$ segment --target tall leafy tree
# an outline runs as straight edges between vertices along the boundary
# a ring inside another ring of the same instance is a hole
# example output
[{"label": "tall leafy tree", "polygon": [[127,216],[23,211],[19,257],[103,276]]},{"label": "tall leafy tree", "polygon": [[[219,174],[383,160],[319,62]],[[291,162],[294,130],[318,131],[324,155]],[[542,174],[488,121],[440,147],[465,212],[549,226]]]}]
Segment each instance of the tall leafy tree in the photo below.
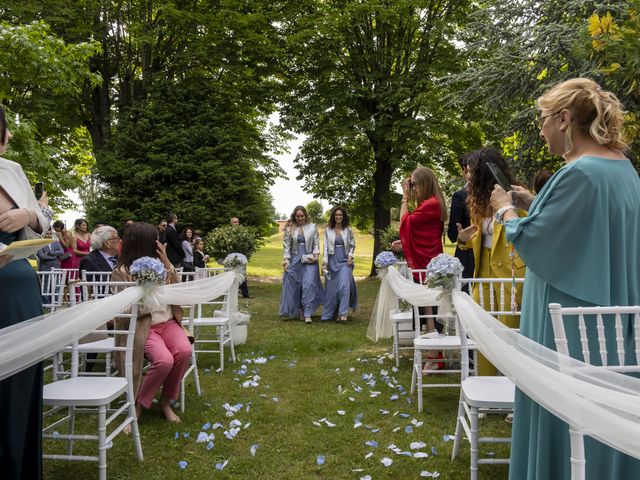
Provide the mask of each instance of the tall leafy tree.
[{"label": "tall leafy tree", "polygon": [[374,252],[380,251],[379,233],[390,224],[390,207],[397,202],[391,189],[392,182],[419,164],[454,167],[456,154],[479,142],[479,134],[463,111],[446,107],[440,98],[446,94],[437,79],[459,70],[461,63],[454,41],[456,32],[470,9],[468,0],[402,0],[324,1],[308,0],[298,3],[283,27],[289,54],[288,94],[282,112],[285,126],[308,135],[295,162],[306,190],[331,201],[348,205],[359,228],[372,226],[375,235]]},{"label": "tall leafy tree", "polygon": [[8,109],[10,125],[14,137],[7,157],[20,163],[31,181],[43,182],[54,207],[59,208],[70,205],[65,201],[63,190],[77,187],[89,170],[93,162],[88,134],[82,123],[80,102],[84,85],[99,85],[101,77],[90,71],[89,59],[98,52],[99,46],[94,42],[67,43],[52,32],[46,24],[39,22],[17,25],[1,22],[0,27],[0,67],[4,73],[0,77],[0,103]]},{"label": "tall leafy tree", "polygon": [[[600,24],[600,14],[629,22],[629,27],[635,22],[633,13],[638,7],[638,0],[524,0],[516,2],[509,0],[493,0],[486,3],[486,7],[474,13],[461,36],[470,61],[467,69],[450,77],[447,83],[454,93],[457,104],[480,106],[486,117],[495,120],[494,128],[487,131],[488,139],[501,144],[505,151],[514,161],[514,166],[521,179],[528,180],[540,169],[558,167],[559,160],[550,157],[539,135],[536,119],[535,99],[552,85],[568,78],[587,75],[615,92],[632,111],[638,108],[638,85],[633,83],[636,74],[629,75],[630,71],[637,72],[638,51],[633,51],[634,35],[626,29],[630,43],[623,41],[622,31],[609,32],[610,23]],[[616,63],[626,66],[616,73]],[[593,36],[587,32],[591,24],[593,29]]]}]

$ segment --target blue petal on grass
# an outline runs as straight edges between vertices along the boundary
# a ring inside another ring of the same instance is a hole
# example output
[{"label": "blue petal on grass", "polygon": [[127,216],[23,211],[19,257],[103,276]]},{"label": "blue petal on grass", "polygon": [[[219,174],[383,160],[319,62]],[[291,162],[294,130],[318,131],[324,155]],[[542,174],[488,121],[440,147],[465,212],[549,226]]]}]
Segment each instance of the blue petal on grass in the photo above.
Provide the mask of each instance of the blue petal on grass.
[{"label": "blue petal on grass", "polygon": [[373,448],[377,448],[378,446],[378,442],[374,440],[370,440],[366,442],[365,441],[365,445],[369,446]]},{"label": "blue petal on grass", "polygon": [[411,426],[406,426],[405,429],[405,433],[410,434],[408,433],[413,433],[413,427]]},{"label": "blue petal on grass", "polygon": [[432,455],[438,455],[437,451],[435,446],[433,446],[432,445],[431,450]]},{"label": "blue petal on grass", "polygon": [[228,460],[224,460],[226,461],[220,463],[216,463],[215,468],[220,471],[221,471],[225,468],[228,463]]},{"label": "blue petal on grass", "polygon": [[208,450],[212,450],[214,447],[214,443],[211,441],[209,441],[206,446],[207,451]]},{"label": "blue petal on grass", "polygon": [[254,457],[256,456],[256,452],[259,447],[258,443],[253,445],[251,445],[250,450],[250,454]]},{"label": "blue petal on grass", "polygon": [[181,470],[185,470],[189,463],[183,460],[178,462],[178,465]]},{"label": "blue petal on grass", "polygon": [[317,455],[316,461],[317,465],[324,465],[325,461],[325,459],[324,455]]}]

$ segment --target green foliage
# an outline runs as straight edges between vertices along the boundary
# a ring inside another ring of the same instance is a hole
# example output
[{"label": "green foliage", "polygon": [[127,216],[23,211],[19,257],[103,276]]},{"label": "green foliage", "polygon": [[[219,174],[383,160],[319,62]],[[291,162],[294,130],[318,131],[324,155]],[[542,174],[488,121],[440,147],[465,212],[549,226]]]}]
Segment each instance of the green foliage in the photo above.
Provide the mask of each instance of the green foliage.
[{"label": "green foliage", "polygon": [[[542,140],[535,120],[538,114],[534,100],[551,86],[566,79],[581,76],[592,78],[618,94],[623,102],[637,111],[637,103],[628,101],[631,94],[628,90],[637,75],[637,68],[627,61],[634,57],[637,63],[637,34],[624,48],[621,39],[612,42],[611,57],[606,50],[607,38],[591,38],[587,31],[590,17],[595,13],[612,12],[613,17],[631,19],[630,9],[638,8],[638,0],[527,0],[516,2],[509,0],[492,0],[482,9],[470,16],[470,22],[461,35],[467,49],[468,69],[450,76],[445,84],[450,88],[449,99],[453,108],[460,104],[478,109],[492,122],[483,124],[489,143],[500,144],[506,155],[513,159],[512,169],[520,180],[529,183],[535,173],[544,168],[553,170],[561,165],[561,159],[550,157]],[[635,72],[625,75],[627,82],[608,81],[606,69],[616,62],[627,65]],[[593,51],[592,40],[602,41],[603,51]]]},{"label": "green foliage", "polygon": [[263,242],[262,239],[258,238],[252,229],[242,226],[235,226],[227,225],[215,229],[205,236],[204,240],[205,244],[205,249],[212,258],[223,259],[230,253],[242,253],[249,259],[252,255]]},{"label": "green foliage", "polygon": [[289,70],[287,76],[288,91],[282,114],[284,125],[307,135],[296,161],[300,180],[304,180],[306,190],[335,204],[341,204],[348,208],[355,225],[362,229],[373,227],[376,233],[390,224],[390,207],[396,205],[391,185],[418,165],[441,165],[450,170],[454,169],[456,157],[470,146],[480,145],[480,134],[468,111],[447,107],[440,101],[446,90],[437,80],[461,68],[462,60],[455,43],[456,32],[464,22],[470,7],[468,1],[406,0],[385,3],[374,0],[338,2],[307,0],[295,5],[283,30],[287,43]]},{"label": "green foliage", "polygon": [[[386,251],[391,251],[391,244],[395,241],[400,239],[399,226],[392,224],[381,232],[380,236],[380,240],[381,250]],[[405,259],[402,251],[398,252],[394,251],[393,253],[400,259]]]},{"label": "green foliage", "polygon": [[11,25],[5,22],[0,22],[0,63],[5,73],[0,76],[0,101],[6,108],[10,128],[14,136],[6,156],[22,165],[31,182],[43,181],[52,206],[57,210],[70,206],[70,202],[64,198],[63,190],[77,188],[94,162],[88,132],[82,124],[82,112],[79,104],[85,85],[99,85],[100,76],[90,71],[89,58],[100,50],[97,42],[66,43],[63,39],[53,34],[48,26],[42,22],[33,22],[26,25]]},{"label": "green foliage", "polygon": [[310,218],[313,223],[317,223],[322,222],[323,218],[323,208],[320,202],[316,200],[312,200],[312,201],[308,203],[305,207]]}]

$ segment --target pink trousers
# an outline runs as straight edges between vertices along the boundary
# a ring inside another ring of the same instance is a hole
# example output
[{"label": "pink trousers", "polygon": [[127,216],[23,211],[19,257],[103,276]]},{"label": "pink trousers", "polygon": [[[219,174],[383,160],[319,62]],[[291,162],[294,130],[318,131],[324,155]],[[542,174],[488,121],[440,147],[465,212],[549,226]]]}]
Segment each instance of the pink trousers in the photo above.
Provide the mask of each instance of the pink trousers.
[{"label": "pink trousers", "polygon": [[188,366],[192,351],[191,345],[184,331],[175,320],[171,319],[163,323],[152,325],[144,347],[145,357],[151,362],[151,366],[143,378],[136,402],[146,408],[150,407],[157,391],[162,387],[162,398],[177,399],[182,378]]}]

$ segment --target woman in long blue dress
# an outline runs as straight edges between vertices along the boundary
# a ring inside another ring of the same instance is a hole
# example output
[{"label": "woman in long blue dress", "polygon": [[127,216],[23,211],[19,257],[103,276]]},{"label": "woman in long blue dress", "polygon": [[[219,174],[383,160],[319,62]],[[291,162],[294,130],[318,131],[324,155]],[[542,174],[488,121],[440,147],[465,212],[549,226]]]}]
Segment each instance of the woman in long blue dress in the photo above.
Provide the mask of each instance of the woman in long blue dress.
[{"label": "woman in long blue dress", "polygon": [[[38,364],[0,381],[0,402],[2,418],[0,422],[0,476],[4,479],[38,479],[42,477],[41,446],[42,384],[42,365]],[[9,244],[14,241],[41,236],[35,232],[47,231],[50,220],[39,206],[20,164],[0,158],[0,243]],[[37,275],[26,259],[12,260],[8,255],[0,256],[0,329],[11,326],[42,314],[43,310]],[[0,155],[4,154],[11,135],[7,127],[4,111],[0,107]],[[43,196],[43,206],[47,197]]]},{"label": "woman in long blue dress", "polygon": [[327,227],[324,232],[323,266],[322,268],[325,275],[326,297],[321,318],[323,321],[337,318],[337,322],[346,322],[349,308],[353,310],[357,309],[357,292],[353,274],[353,259],[355,248],[355,238],[349,223],[348,215],[341,206],[332,209]]},{"label": "woman in long blue dress", "polygon": [[[511,203],[511,196],[498,186],[494,188],[492,203],[504,220],[508,238],[527,265],[520,328],[521,334],[555,350],[554,338],[548,303],[557,302],[566,307],[604,305],[632,305],[640,303],[640,180],[630,161],[621,153],[627,148],[620,138],[623,121],[622,106],[615,96],[588,79],[574,79],[557,85],[538,99],[542,137],[548,145],[550,153],[563,156],[567,164],[556,172],[530,206],[528,218],[518,218]],[[511,451],[510,479],[570,479],[570,445],[567,425],[517,390]],[[613,449],[589,437],[585,437],[586,479],[640,479],[640,461]],[[625,335],[627,346],[627,364],[635,364],[631,321],[627,321]],[[566,325],[571,355],[580,351],[577,324],[572,328]],[[514,186],[515,197],[524,204],[534,199],[523,189]],[[589,346],[593,357],[600,358],[594,340]],[[616,364],[612,357],[609,364]]]},{"label": "woman in long blue dress", "polygon": [[319,235],[316,225],[311,223],[306,209],[302,206],[296,206],[285,226],[283,242],[283,286],[280,304],[280,316],[292,318],[304,317],[305,323],[312,323],[312,316],[319,306],[324,303],[324,290],[321,284],[318,267],[319,243]]}]

